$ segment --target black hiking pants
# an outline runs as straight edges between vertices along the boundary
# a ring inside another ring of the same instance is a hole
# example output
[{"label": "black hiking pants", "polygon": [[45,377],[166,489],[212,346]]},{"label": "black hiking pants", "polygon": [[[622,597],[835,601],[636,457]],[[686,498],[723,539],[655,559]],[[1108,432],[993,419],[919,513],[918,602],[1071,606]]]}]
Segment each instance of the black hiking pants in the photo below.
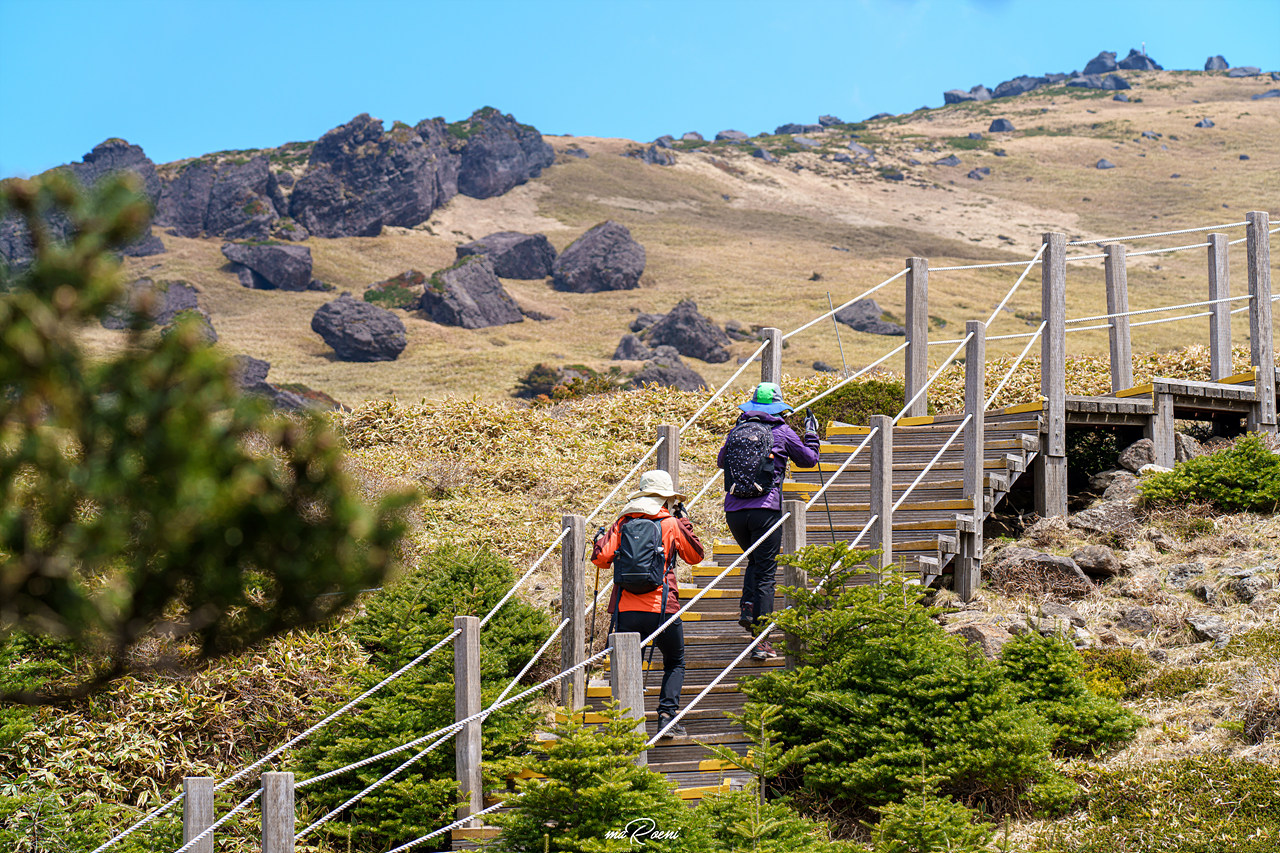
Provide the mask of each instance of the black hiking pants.
[{"label": "black hiking pants", "polygon": [[[743,577],[743,588],[740,605],[742,611],[751,615],[757,622],[773,612],[776,582],[776,559],[782,544],[782,526],[778,527],[748,555]],[[726,523],[737,544],[745,551],[782,517],[781,509],[757,508],[725,512]]]},{"label": "black hiking pants", "polygon": [[[663,659],[663,673],[657,710],[660,718],[673,716],[679,711],[679,700],[685,675],[685,648],[682,623],[678,619],[656,636],[654,642]],[[639,632],[642,640],[654,632],[670,616],[652,612],[640,611],[619,611],[616,615],[616,629],[618,633]]]}]

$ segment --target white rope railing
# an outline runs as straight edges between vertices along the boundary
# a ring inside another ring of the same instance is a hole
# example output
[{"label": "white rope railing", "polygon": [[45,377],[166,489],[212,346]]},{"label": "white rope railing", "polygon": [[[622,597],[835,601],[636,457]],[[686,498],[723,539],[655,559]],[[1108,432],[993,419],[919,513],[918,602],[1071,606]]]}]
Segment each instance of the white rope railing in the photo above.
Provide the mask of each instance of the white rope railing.
[{"label": "white rope railing", "polygon": [[986,269],[1006,267],[1017,267],[1022,266],[1027,262],[1021,261],[1014,262],[998,262],[942,267],[930,267],[929,273],[967,270],[980,269]]},{"label": "white rope railing", "polygon": [[1011,298],[1021,285],[1033,267],[1040,259],[1048,245],[1047,243],[1043,243],[1037,251],[1035,255],[1027,264],[1024,270],[994,310],[984,325],[987,329],[990,327]]},{"label": "white rope railing", "polygon": [[1213,312],[1205,311],[1165,318],[1131,323],[1131,327],[1138,327],[1148,325],[1158,324],[1203,317],[1211,316]]},{"label": "white rope railing", "polygon": [[502,807],[513,798],[509,798],[465,817],[461,818],[446,826],[407,843],[392,849],[387,853],[401,853],[442,834],[458,828],[471,821],[493,812]]},{"label": "white rope railing", "polygon": [[795,408],[796,411],[801,411],[838,390],[847,384],[864,375],[894,355],[903,350],[911,343],[907,341],[864,367],[857,372],[847,377],[824,391],[805,401]]},{"label": "white rope railing", "polygon": [[585,522],[588,526],[599,513],[630,480],[659,448],[665,441],[665,437],[660,437],[609,493],[592,511],[586,518]]},{"label": "white rope railing", "polygon": [[495,701],[500,703],[528,672],[569,624],[570,620],[567,616],[560,623],[543,644],[524,666],[521,670],[508,684]]},{"label": "white rope railing", "polygon": [[908,270],[904,268],[894,275],[862,293],[858,296],[849,300],[795,329],[783,335],[781,339],[785,341],[791,337],[833,316],[848,306],[869,296],[906,274]]},{"label": "white rope railing", "polygon": [[1073,256],[1064,258],[1064,263],[1096,260],[1105,258],[1106,254],[1089,254],[1091,255]]},{"label": "white rope railing", "polygon": [[[1104,323],[1102,324],[1098,324],[1086,326],[1078,326],[1064,329],[1064,333],[1070,333],[1079,332],[1112,328],[1114,324],[1110,323]],[[1140,324],[1130,324],[1133,325],[1142,325]],[[1163,321],[1154,321],[1157,322],[1165,322]]]},{"label": "white rope railing", "polygon": [[561,530],[560,535],[549,545],[543,553],[490,610],[480,621],[479,626],[483,627],[516,592],[551,553],[566,537],[571,532],[571,528],[566,527]]},{"label": "white rope railing", "polygon": [[246,808],[260,797],[264,791],[260,788],[249,796],[208,827],[178,848],[174,853],[186,853],[223,825],[231,818]]},{"label": "white rope railing", "polygon": [[678,432],[681,435],[700,418],[703,413],[724,393],[764,349],[769,346],[770,341],[766,340],[748,357],[730,377],[680,428]]},{"label": "white rope railing", "polygon": [[1248,225],[1248,220],[1238,222],[1209,226],[1130,235],[1100,239],[1071,241],[1065,244],[1069,246],[1088,245],[1099,245],[1107,243],[1117,243],[1132,240],[1212,231],[1222,229],[1241,227]]},{"label": "white rope railing", "polygon": [[1047,321],[1042,321],[1008,371],[993,393],[984,402],[983,410],[986,411],[1011,379],[1017,369],[1047,325]]},{"label": "white rope railing", "polygon": [[1133,257],[1169,253],[1193,249],[1204,248],[1209,246],[1210,242],[1204,242],[1174,247],[1169,247],[1140,251],[1128,252],[1126,257]]},{"label": "white rope railing", "polygon": [[928,390],[938,377],[958,356],[972,336],[972,332],[960,340],[956,348],[940,366],[928,380],[893,418],[894,423],[899,422],[912,407]]},{"label": "white rope railing", "polygon": [[1068,319],[1064,321],[1065,325],[1124,317],[1136,316],[1206,306],[1236,301],[1253,299],[1249,294],[1242,294],[1214,299],[1176,305],[1109,313],[1107,314]]}]

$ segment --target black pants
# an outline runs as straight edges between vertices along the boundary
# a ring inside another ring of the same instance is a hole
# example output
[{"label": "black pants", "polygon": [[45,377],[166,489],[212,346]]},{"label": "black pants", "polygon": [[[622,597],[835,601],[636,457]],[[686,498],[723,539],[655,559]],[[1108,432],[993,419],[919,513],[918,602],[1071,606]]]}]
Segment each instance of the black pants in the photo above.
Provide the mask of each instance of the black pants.
[{"label": "black pants", "polygon": [[[748,611],[757,621],[773,613],[776,582],[776,559],[782,544],[782,528],[780,525],[749,554],[743,576],[743,589],[740,603],[742,611]],[[760,508],[725,512],[726,522],[737,544],[745,551],[782,517],[782,510]]]},{"label": "black pants", "polygon": [[[682,622],[677,620],[656,637],[654,643],[663,656],[663,671],[658,708],[659,717],[673,717],[679,710],[679,699],[685,675],[685,650]],[[654,632],[669,616],[651,612],[637,611],[621,611],[616,614],[615,624],[618,633],[636,632],[640,634],[642,640]]]}]

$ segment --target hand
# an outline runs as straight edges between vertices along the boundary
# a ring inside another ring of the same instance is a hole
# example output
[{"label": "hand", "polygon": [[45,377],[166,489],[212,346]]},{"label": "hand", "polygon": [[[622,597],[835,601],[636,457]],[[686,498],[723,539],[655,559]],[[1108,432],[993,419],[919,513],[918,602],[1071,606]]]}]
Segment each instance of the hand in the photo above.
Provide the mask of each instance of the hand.
[{"label": "hand", "polygon": [[675,518],[679,519],[688,517],[687,511],[683,502],[678,502],[672,509],[672,514]]},{"label": "hand", "polygon": [[806,409],[805,426],[805,431],[808,433],[812,433],[816,434],[818,431],[818,423],[811,409]]}]

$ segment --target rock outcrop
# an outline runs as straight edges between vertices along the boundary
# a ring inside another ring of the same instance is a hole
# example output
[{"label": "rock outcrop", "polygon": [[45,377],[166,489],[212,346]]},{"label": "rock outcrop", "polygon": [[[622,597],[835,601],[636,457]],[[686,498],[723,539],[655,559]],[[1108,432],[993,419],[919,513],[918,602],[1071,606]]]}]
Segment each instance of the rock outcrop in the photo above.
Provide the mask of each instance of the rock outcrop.
[{"label": "rock outcrop", "polygon": [[274,406],[281,409],[295,411],[305,408],[306,404],[302,397],[290,391],[282,389],[266,381],[270,368],[270,362],[245,355],[237,355],[234,360],[236,367],[235,373],[239,387],[246,392],[264,397]]},{"label": "rock outcrop", "polygon": [[156,222],[172,229],[179,237],[198,237],[203,234],[220,235],[233,239],[264,239],[271,233],[273,224],[280,214],[273,199],[280,195],[266,155],[260,155],[242,163],[230,163],[220,166],[203,158],[184,164],[177,178],[164,185],[157,207]]},{"label": "rock outcrop", "polygon": [[642,342],[639,336],[633,333],[628,333],[622,337],[612,357],[613,360],[646,361],[654,357],[654,351]]},{"label": "rock outcrop", "polygon": [[987,570],[993,585],[1007,593],[1019,593],[1034,596],[1046,595],[1059,598],[1074,599],[1083,598],[1095,590],[1095,586],[1071,558],[1040,552],[1027,548],[1011,546],[1000,551]]},{"label": "rock outcrop", "polygon": [[638,159],[643,162],[650,165],[669,166],[674,165],[676,161],[675,153],[667,148],[654,144],[644,147],[630,147],[622,156]]},{"label": "rock outcrop", "polygon": [[955,89],[944,92],[944,103],[949,104],[963,103],[969,101],[989,101],[992,97],[992,93],[983,84],[978,84],[967,91]]},{"label": "rock outcrop", "polygon": [[497,275],[502,278],[529,280],[541,279],[550,275],[556,256],[555,250],[544,234],[527,234],[511,231],[493,233],[475,241],[456,247],[456,255],[459,260],[467,256],[482,255],[489,258]]},{"label": "rock outcrop", "polygon": [[777,135],[819,132],[823,130],[823,126],[819,124],[802,124],[788,123],[777,127],[774,132]]},{"label": "rock outcrop", "polygon": [[1014,132],[1014,125],[1008,119],[1000,118],[992,121],[987,131],[991,133],[1004,132]]},{"label": "rock outcrop", "polygon": [[1126,58],[1116,63],[1118,68],[1128,70],[1163,70],[1162,66],[1151,59],[1146,54],[1132,48]]},{"label": "rock outcrop", "polygon": [[857,301],[839,310],[835,315],[836,320],[849,326],[857,331],[871,334],[897,336],[905,335],[905,327],[882,319],[883,310],[874,299],[869,298]]},{"label": "rock outcrop", "polygon": [[312,259],[309,247],[268,242],[226,243],[222,246],[221,252],[232,264],[243,286],[254,289],[277,289],[289,291],[305,291],[311,286]]},{"label": "rock outcrop", "polygon": [[520,124],[511,116],[491,107],[486,107],[477,111],[467,120],[447,126],[449,133],[456,138],[461,138],[461,156],[457,184],[460,193],[477,198],[488,198],[500,195],[538,175],[554,162],[554,151],[534,127]]},{"label": "rock outcrop", "polygon": [[1072,87],[1105,90],[1127,90],[1131,88],[1130,84],[1117,74],[1103,75],[1082,75],[1073,77],[1066,81],[1067,86]]},{"label": "rock outcrop", "polygon": [[1108,51],[1101,51],[1099,54],[1087,63],[1083,71],[1084,75],[1097,74],[1103,74],[1115,71],[1117,67],[1116,58],[1117,53]]},{"label": "rock outcrop", "polygon": [[472,329],[522,322],[524,317],[515,301],[504,289],[495,272],[493,263],[485,255],[472,255],[464,257],[451,267],[435,272],[427,282],[421,301],[421,310],[432,320],[440,324]]},{"label": "rock outcrop", "polygon": [[141,278],[129,285],[123,299],[103,316],[101,323],[106,329],[119,330],[130,328],[136,315],[145,314],[144,326],[158,325],[165,326],[171,323],[177,314],[186,311],[197,311],[202,312],[198,304],[196,288],[185,281],[174,281],[164,280],[157,282],[149,278]]},{"label": "rock outcrop", "polygon": [[407,345],[405,325],[393,312],[353,298],[345,292],[339,298],[320,307],[313,316],[310,326],[334,351],[338,360],[352,362],[394,361]]},{"label": "rock outcrop", "polygon": [[637,388],[652,384],[687,391],[696,391],[705,390],[709,387],[701,376],[682,362],[678,352],[672,347],[663,346],[657,348],[653,356],[631,380],[631,385]]},{"label": "rock outcrop", "polygon": [[583,293],[637,288],[645,265],[645,251],[642,245],[632,238],[628,229],[619,223],[609,220],[590,229],[562,252],[553,264],[553,288],[559,291]]},{"label": "rock outcrop", "polygon": [[1207,58],[1204,65],[1204,71],[1223,71],[1229,69],[1230,65],[1221,54]]},{"label": "rock outcrop", "polygon": [[730,354],[728,348],[731,342],[727,334],[698,312],[696,303],[691,300],[684,300],[678,304],[664,317],[648,328],[645,339],[647,345],[656,348],[667,346],[674,348],[680,355],[695,358],[712,363],[721,363],[729,360]]},{"label": "rock outcrop", "polygon": [[715,136],[715,141],[720,141],[739,142],[748,139],[748,135],[744,132],[733,129],[729,129],[718,132]]}]

